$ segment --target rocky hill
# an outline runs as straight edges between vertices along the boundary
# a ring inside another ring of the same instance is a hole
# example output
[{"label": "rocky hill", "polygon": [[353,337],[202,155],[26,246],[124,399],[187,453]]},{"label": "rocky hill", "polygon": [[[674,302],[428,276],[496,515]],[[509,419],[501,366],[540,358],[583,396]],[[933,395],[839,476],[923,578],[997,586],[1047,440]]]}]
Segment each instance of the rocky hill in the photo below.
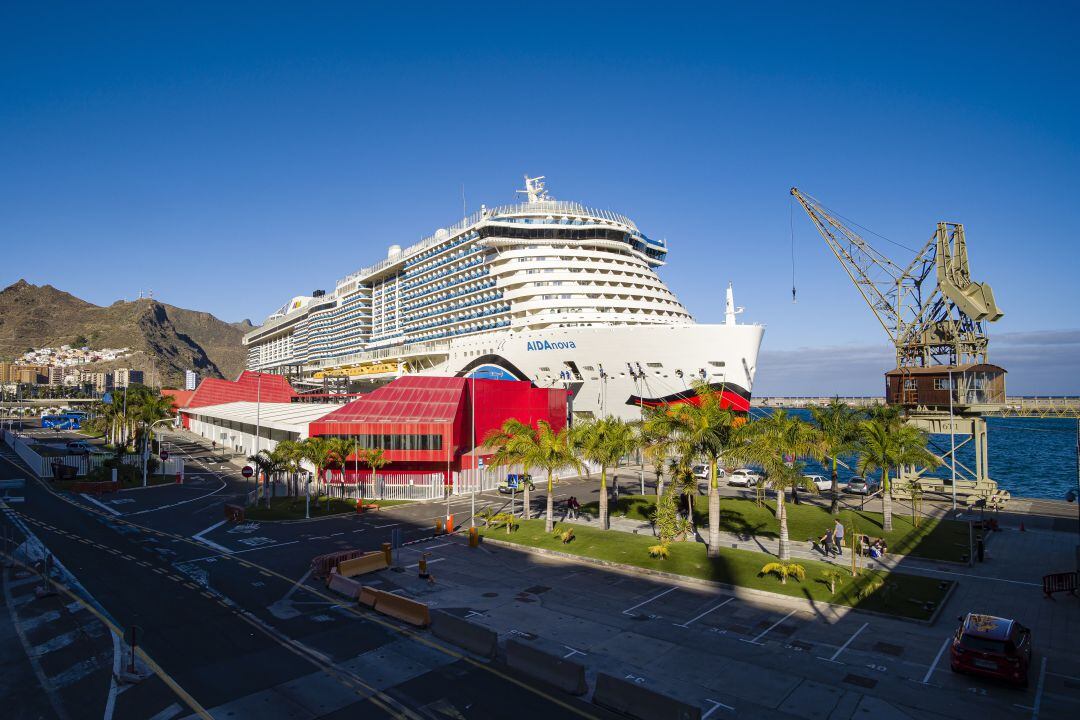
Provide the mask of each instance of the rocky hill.
[{"label": "rocky hill", "polygon": [[135,351],[132,357],[109,364],[144,370],[148,381],[156,378],[161,385],[182,385],[185,370],[194,369],[202,376],[234,378],[244,367],[244,353],[240,338],[252,327],[249,322],[227,323],[208,313],[182,309],[146,298],[130,302],[119,301],[107,307],[94,305],[48,285],[36,286],[21,280],[0,291],[0,359],[10,359],[31,349],[68,344],[84,339],[93,347],[129,347]]}]

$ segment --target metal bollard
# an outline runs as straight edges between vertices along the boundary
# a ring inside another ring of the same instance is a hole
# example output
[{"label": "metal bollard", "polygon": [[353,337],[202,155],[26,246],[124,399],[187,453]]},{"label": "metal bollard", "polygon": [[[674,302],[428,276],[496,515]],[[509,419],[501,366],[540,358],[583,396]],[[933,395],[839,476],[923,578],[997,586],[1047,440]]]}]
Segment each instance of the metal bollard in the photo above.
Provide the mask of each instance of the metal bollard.
[{"label": "metal bollard", "polygon": [[474,527],[469,528],[468,543],[469,548],[477,548],[479,544],[479,535],[478,528]]},{"label": "metal bollard", "polygon": [[449,513],[446,517],[446,522],[445,529],[448,534],[453,533],[454,529],[454,515]]},{"label": "metal bollard", "polygon": [[384,542],[381,547],[385,557],[387,565],[390,566],[393,564],[392,551],[392,545],[388,542]]},{"label": "metal bollard", "polygon": [[429,579],[430,575],[427,568],[427,558],[430,553],[423,553],[418,563],[418,577],[421,579]]}]

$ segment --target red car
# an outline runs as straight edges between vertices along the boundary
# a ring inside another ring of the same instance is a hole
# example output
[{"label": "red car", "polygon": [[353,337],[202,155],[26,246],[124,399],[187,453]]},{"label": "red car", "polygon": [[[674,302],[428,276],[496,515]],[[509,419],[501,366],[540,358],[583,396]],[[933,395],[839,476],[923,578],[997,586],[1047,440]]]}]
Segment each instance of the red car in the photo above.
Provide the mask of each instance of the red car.
[{"label": "red car", "polygon": [[1031,631],[1014,620],[987,615],[971,613],[961,619],[962,623],[955,633],[951,648],[951,669],[955,672],[977,674],[999,679],[1024,687],[1028,686],[1028,675],[1032,654]]}]

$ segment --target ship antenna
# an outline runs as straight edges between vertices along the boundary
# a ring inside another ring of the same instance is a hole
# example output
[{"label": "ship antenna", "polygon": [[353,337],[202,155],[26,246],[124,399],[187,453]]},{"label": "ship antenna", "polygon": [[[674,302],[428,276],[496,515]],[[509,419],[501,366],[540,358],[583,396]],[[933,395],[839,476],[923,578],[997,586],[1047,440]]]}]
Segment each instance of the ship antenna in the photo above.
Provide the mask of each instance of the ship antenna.
[{"label": "ship antenna", "polygon": [[540,176],[532,178],[525,175],[525,190],[516,190],[516,193],[526,195],[528,204],[536,203],[553,200],[547,193],[544,181],[546,176]]}]

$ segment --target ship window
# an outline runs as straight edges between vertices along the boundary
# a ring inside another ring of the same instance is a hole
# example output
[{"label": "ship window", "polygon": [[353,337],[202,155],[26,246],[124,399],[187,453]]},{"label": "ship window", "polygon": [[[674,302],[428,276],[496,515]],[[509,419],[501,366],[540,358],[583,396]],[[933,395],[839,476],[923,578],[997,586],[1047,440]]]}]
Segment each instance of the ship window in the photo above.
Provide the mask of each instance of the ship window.
[{"label": "ship window", "polygon": [[725,362],[723,361],[709,361],[709,364],[716,367],[723,367],[725,366]]},{"label": "ship window", "polygon": [[650,362],[646,363],[647,366],[653,368],[658,368],[662,367],[662,363],[654,362]]},{"label": "ship window", "polygon": [[550,367],[540,367],[539,369],[542,371],[546,372],[550,372]]},{"label": "ship window", "polygon": [[595,368],[592,366],[582,366],[583,369],[587,371],[595,371]]}]

